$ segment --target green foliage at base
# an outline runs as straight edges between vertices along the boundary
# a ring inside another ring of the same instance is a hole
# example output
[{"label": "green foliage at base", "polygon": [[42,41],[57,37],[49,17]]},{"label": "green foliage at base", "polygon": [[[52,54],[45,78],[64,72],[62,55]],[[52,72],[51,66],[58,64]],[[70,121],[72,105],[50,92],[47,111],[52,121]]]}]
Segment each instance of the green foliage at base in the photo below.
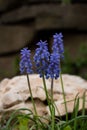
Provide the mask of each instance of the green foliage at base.
[{"label": "green foliage at base", "polygon": [[[52,123],[51,124],[52,119],[51,116],[47,116],[41,117],[43,116],[38,116],[36,119],[35,116],[32,112],[31,110],[23,108],[24,109],[19,109],[13,112],[7,120],[7,116],[6,119],[6,124],[3,124],[4,121],[2,121],[0,123],[0,130],[52,130],[52,125],[51,127]],[[87,130],[87,117],[85,109],[85,103],[86,99],[85,98],[86,96],[84,92],[82,99],[83,103],[82,109],[79,113],[80,97],[79,99],[77,95],[75,99],[74,100],[74,107],[73,111],[70,116],[70,118],[68,114],[69,121],[68,119],[68,121],[64,120],[63,121],[61,117],[54,117],[54,130]],[[23,114],[26,110],[27,114]],[[4,120],[5,120],[5,115],[3,119]]]}]

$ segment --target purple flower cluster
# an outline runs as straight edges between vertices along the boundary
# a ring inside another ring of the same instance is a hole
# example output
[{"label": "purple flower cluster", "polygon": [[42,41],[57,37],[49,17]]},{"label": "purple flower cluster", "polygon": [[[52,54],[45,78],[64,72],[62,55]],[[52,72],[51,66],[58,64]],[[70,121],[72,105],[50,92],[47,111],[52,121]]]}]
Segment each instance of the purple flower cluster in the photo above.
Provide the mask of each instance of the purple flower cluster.
[{"label": "purple flower cluster", "polygon": [[[64,58],[63,53],[64,55],[63,38],[62,40],[63,36],[62,33],[57,34],[57,32],[54,36],[53,34],[53,40],[52,53],[50,54],[47,47],[47,43],[45,40],[44,43],[41,39],[37,44],[39,47],[36,49],[34,57],[34,60],[37,72],[40,76],[41,78],[44,74],[46,77],[46,78],[50,78],[54,79],[53,78],[57,79],[59,77],[60,69],[60,59],[63,59]],[[21,54],[20,69],[21,73],[25,72],[28,73],[32,73],[32,64],[30,58],[30,50],[26,49],[28,48],[23,48],[25,49],[21,50]]]},{"label": "purple flower cluster", "polygon": [[36,49],[34,57],[34,60],[37,71],[40,75],[41,78],[43,75],[43,74],[46,75],[46,73],[49,63],[49,59],[50,53],[48,51],[47,44],[45,40],[44,42],[42,41],[38,42],[37,45],[40,46]]},{"label": "purple flower cluster", "polygon": [[59,53],[60,57],[60,59],[63,59],[64,57],[63,53],[64,55],[64,52],[63,39],[62,40],[63,36],[62,33],[57,34],[57,32],[54,36],[53,34],[53,43],[52,50],[55,52]]},{"label": "purple flower cluster", "polygon": [[63,59],[64,57],[63,53],[64,53],[63,41],[62,37],[63,39],[63,37],[62,33],[57,34],[57,32],[54,36],[53,34],[53,40],[52,53],[50,55],[49,65],[47,70],[46,77],[47,78],[52,78],[53,80],[53,78],[57,79],[59,77],[60,71],[60,59]]},{"label": "purple flower cluster", "polygon": [[32,64],[30,58],[30,50],[27,49],[29,48],[24,48],[23,50],[22,48],[20,55],[21,53],[21,60],[19,66],[20,64],[20,72],[22,73],[26,72],[25,73],[29,74],[33,72],[32,69]]},{"label": "purple flower cluster", "polygon": [[55,79],[53,78],[57,79],[59,77],[60,69],[60,57],[58,53],[52,52],[54,53],[50,54],[50,59],[49,64],[46,75],[46,78],[50,78]]}]

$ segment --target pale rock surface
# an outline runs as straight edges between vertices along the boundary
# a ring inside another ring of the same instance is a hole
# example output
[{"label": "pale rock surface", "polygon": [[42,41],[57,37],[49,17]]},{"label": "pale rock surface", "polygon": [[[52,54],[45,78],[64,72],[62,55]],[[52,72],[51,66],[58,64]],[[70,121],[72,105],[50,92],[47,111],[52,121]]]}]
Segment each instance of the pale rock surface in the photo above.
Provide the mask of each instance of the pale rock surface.
[{"label": "pale rock surface", "polygon": [[[65,115],[66,113],[64,102],[64,100],[62,99],[60,100],[55,102],[55,104],[57,107],[57,109],[55,109],[55,114],[56,116]],[[66,95],[66,100],[67,104],[66,102],[67,106],[67,109],[68,113],[72,113],[74,109],[74,104],[75,102],[74,98],[75,100],[75,95],[68,95],[67,97]],[[79,93],[77,97],[79,98],[79,105],[78,109],[79,111],[82,110],[83,106],[83,97],[82,99],[83,95],[81,95],[85,92],[82,92],[82,93],[80,96]],[[85,108],[87,111],[87,92],[84,94],[86,94],[85,104]],[[50,112],[48,107],[47,105],[47,109],[46,109],[49,114],[50,114]],[[76,102],[77,104],[77,99]]]},{"label": "pale rock surface", "polygon": [[[6,112],[11,113],[11,111],[21,108],[27,108],[33,111],[34,112],[30,97],[30,95],[27,81],[27,77],[24,75],[22,76],[18,76],[14,77],[11,79],[3,79],[0,83],[0,114]],[[74,103],[73,99],[75,99],[76,95],[80,98],[79,110],[83,109],[82,108],[82,104],[83,100],[82,98],[84,91],[87,96],[87,81],[81,78],[81,77],[76,76],[72,75],[64,74],[62,76],[64,87],[66,97],[67,105],[67,109],[70,114],[73,111],[74,107]],[[36,106],[38,114],[44,116],[42,115],[46,115],[50,114],[49,109],[46,103],[45,104],[46,99],[42,78],[39,78],[39,75],[35,74],[31,75],[29,75],[30,82],[33,96]],[[64,103],[61,84],[60,79],[60,78],[56,80],[54,80],[53,95],[54,101],[59,111],[59,114],[57,110],[56,109],[56,114],[57,116],[61,115],[65,115],[66,112],[65,111]],[[49,79],[47,80],[46,81],[47,89],[50,94],[51,91],[50,87],[51,85],[51,80]],[[85,107],[87,110],[87,102],[85,102]],[[25,114],[27,112],[26,110]]]}]

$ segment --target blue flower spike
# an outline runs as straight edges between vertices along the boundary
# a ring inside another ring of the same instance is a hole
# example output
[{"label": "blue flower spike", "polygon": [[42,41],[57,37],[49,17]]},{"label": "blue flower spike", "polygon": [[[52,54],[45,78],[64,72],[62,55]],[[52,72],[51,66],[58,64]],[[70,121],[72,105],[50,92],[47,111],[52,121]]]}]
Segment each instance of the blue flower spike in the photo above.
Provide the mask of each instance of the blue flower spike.
[{"label": "blue flower spike", "polygon": [[24,48],[22,49],[20,55],[21,53],[21,58],[20,62],[19,66],[20,64],[20,71],[22,74],[25,73],[29,74],[33,72],[32,68],[32,64],[30,58],[30,54],[31,56],[30,52],[31,51],[27,49],[29,48]]},{"label": "blue flower spike", "polygon": [[44,73],[45,76],[46,72],[47,68],[48,68],[49,60],[50,53],[48,52],[47,43],[45,40],[44,43],[41,39],[40,42],[37,43],[38,46],[40,46],[36,49],[34,57],[34,60],[37,71],[38,75],[39,73],[41,78],[42,77]]},{"label": "blue flower spike", "polygon": [[63,38],[62,40],[63,36],[62,33],[57,34],[57,32],[54,36],[53,34],[53,40],[52,53],[50,54],[50,58],[49,65],[47,71],[46,78],[48,78],[55,79],[53,78],[57,79],[59,76],[61,70],[60,69],[60,60],[64,58],[64,54],[63,56],[64,51],[63,42]]},{"label": "blue flower spike", "polygon": [[57,79],[59,77],[60,69],[60,57],[58,53],[53,52],[50,56],[50,60],[49,65],[47,71],[46,78],[49,79],[47,78],[55,79],[53,78]]},{"label": "blue flower spike", "polygon": [[54,36],[53,34],[53,44],[52,48],[53,52],[56,52],[60,54],[60,59],[64,59],[64,50],[63,41],[63,37],[62,33],[57,34],[57,32]]}]

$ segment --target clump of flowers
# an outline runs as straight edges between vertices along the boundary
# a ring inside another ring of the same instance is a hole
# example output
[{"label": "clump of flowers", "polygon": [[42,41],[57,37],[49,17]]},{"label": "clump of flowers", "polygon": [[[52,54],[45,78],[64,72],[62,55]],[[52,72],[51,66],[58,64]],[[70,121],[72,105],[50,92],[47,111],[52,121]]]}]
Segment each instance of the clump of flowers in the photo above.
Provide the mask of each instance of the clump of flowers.
[{"label": "clump of flowers", "polygon": [[[36,44],[39,46],[35,51],[34,60],[34,61],[36,68],[37,72],[40,76],[41,78],[44,74],[47,79],[49,78],[53,78],[52,79],[54,78],[57,79],[59,77],[60,69],[60,59],[63,59],[64,57],[63,52],[64,54],[63,39],[62,40],[63,36],[62,33],[57,34],[57,32],[54,36],[53,34],[53,41],[52,52],[51,54],[48,50],[47,43],[46,41],[39,40],[41,41]],[[20,72],[22,73],[26,72],[25,73],[29,74],[33,72],[32,68],[32,64],[30,58],[30,50],[27,49],[29,48],[25,48],[23,49],[22,49],[20,54],[21,54],[20,68]]]},{"label": "clump of flowers", "polygon": [[[64,54],[63,37],[62,33],[57,34],[57,32],[54,36],[53,34],[53,41],[52,50],[51,54],[48,50],[47,43],[46,41],[39,40],[41,41],[37,43],[38,47],[35,51],[35,54],[33,58],[37,72],[42,79],[48,105],[50,112],[50,117],[46,116],[42,116],[38,115],[35,103],[33,97],[32,91],[29,78],[29,74],[32,73],[33,73],[32,64],[30,57],[31,54],[29,49],[27,48],[23,48],[20,53],[21,55],[20,66],[20,70],[21,74],[26,73],[27,77],[28,85],[32,103],[34,109],[34,113],[33,111],[26,108],[23,108],[15,111],[11,116],[7,122],[5,130],[15,129],[15,128],[19,130],[31,130],[29,129],[36,130],[75,130],[79,129],[82,130],[82,129],[86,130],[87,128],[87,117],[85,109],[86,94],[84,91],[83,98],[83,106],[82,115],[80,116],[78,116],[79,104],[80,103],[79,100],[78,96],[75,97],[74,104],[74,109],[70,120],[68,120],[68,115],[66,98],[65,96],[63,82],[61,74],[61,67],[60,63],[63,58],[64,58]],[[60,119],[56,118],[55,113],[55,108],[59,113],[58,109],[55,104],[53,96],[53,83],[54,79],[58,79],[59,75],[60,77],[61,85],[63,96],[66,114],[66,120],[61,120],[60,121],[61,117],[60,115]],[[46,79],[50,78],[51,80],[51,95],[47,90],[46,82],[45,77]],[[20,111],[26,111],[27,109],[28,113],[29,114],[20,114]],[[42,122],[46,120],[48,122],[50,123],[48,124],[44,122]],[[2,127],[1,123],[0,125],[0,129],[4,130]],[[7,120],[7,115],[6,118]],[[18,113],[19,111],[19,115]],[[58,119],[58,123],[57,121]]]},{"label": "clump of flowers", "polygon": [[[53,104],[53,79],[56,79],[59,77],[61,69],[60,68],[60,60],[64,58],[63,54],[64,52],[63,41],[63,37],[62,33],[57,34],[57,32],[54,36],[53,34],[53,41],[52,52],[51,54],[48,50],[47,43],[48,42],[40,40],[37,44],[39,47],[35,50],[35,54],[34,57],[33,57],[37,72],[43,80],[44,88],[47,100],[51,115],[52,123],[52,130],[54,130],[54,124],[55,108]],[[27,49],[29,48],[25,48],[21,50],[21,54],[20,69],[21,73],[24,73],[24,71],[27,75],[29,89],[31,96],[33,105],[35,112],[36,116],[37,114],[37,113],[35,105],[33,98],[32,91],[31,93],[31,88],[28,74],[32,73],[33,72],[32,69],[32,64],[30,58],[30,50]],[[50,104],[49,97],[49,96],[46,85],[45,78],[47,79],[50,78],[52,79],[51,82],[51,102]],[[65,100],[64,90],[62,80],[62,76],[61,78],[62,87],[64,98],[64,102],[67,102]],[[66,103],[65,104],[65,108],[67,113]]]}]

